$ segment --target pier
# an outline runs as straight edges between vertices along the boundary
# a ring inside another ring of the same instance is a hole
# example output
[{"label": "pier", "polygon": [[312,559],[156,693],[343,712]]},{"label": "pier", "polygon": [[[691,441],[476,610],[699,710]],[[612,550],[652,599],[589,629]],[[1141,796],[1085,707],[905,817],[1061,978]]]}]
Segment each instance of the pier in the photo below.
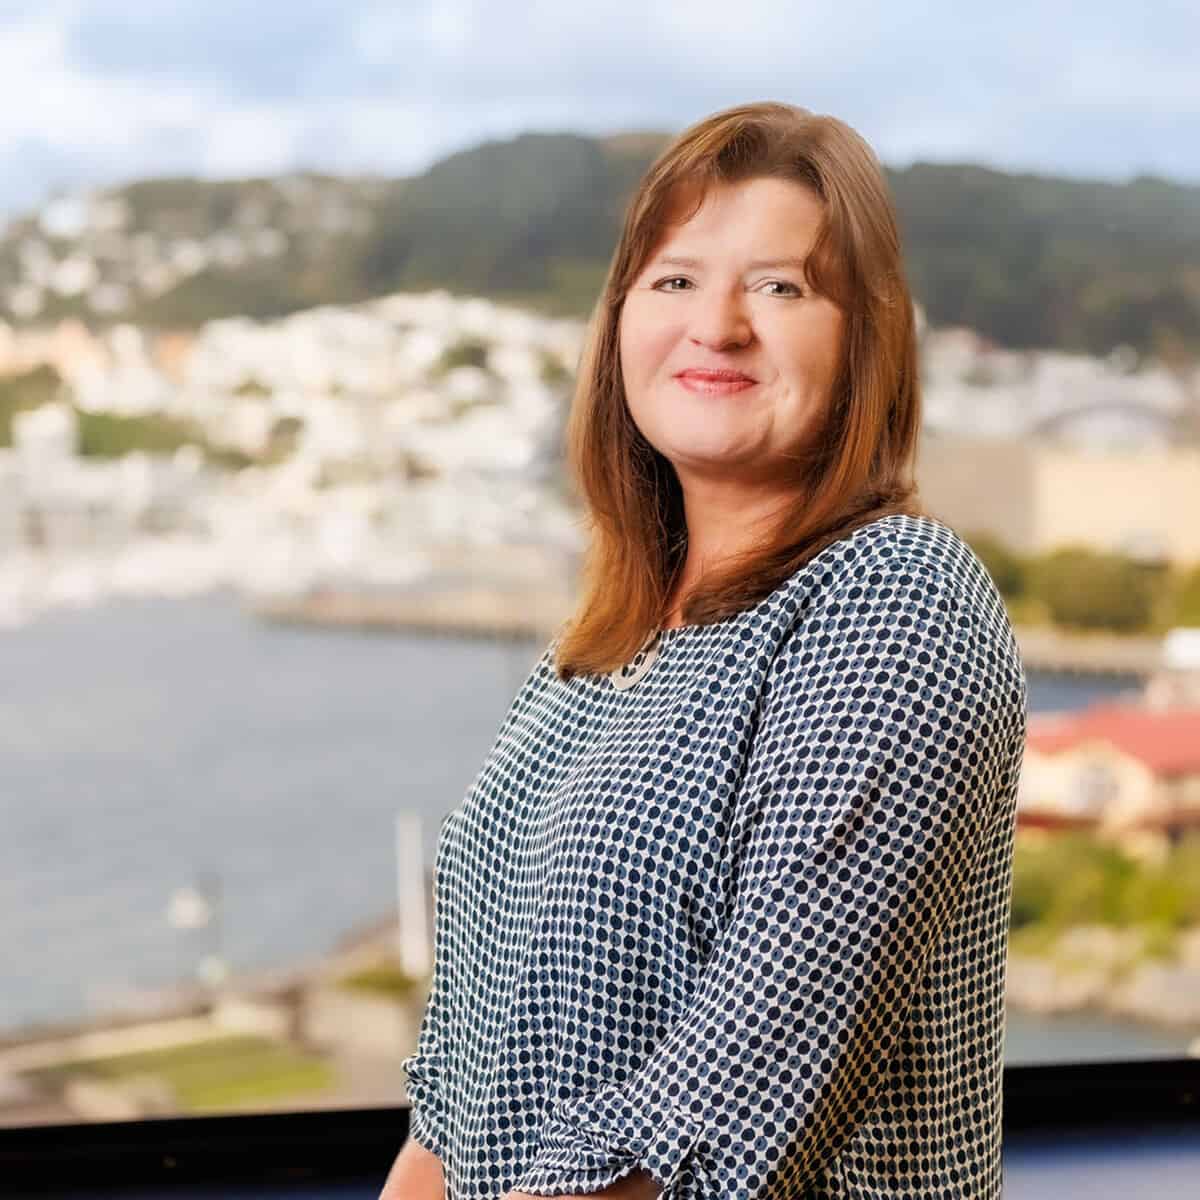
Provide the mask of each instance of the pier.
[{"label": "pier", "polygon": [[[256,616],[267,621],[368,630],[524,640],[547,639],[570,615],[569,601],[563,590],[549,591],[505,583],[431,586],[377,594],[325,588],[303,596],[259,600],[250,607]],[[1028,670],[1085,675],[1124,675],[1146,679],[1163,667],[1162,637],[1150,635],[1124,635],[1109,633],[1078,633],[1037,626],[1019,625],[1013,627],[1024,662]]]},{"label": "pier", "polygon": [[1162,637],[1150,635],[1127,635],[1108,633],[1075,633],[1051,628],[1018,625],[1013,628],[1027,670],[1086,675],[1126,675],[1146,679],[1157,673],[1163,667]]}]

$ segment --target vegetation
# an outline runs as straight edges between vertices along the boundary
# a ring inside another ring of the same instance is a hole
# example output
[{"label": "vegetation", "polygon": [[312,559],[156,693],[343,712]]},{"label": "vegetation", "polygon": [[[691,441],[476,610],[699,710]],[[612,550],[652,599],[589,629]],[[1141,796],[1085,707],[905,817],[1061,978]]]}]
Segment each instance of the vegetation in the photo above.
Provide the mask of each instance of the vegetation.
[{"label": "vegetation", "polygon": [[430,373],[435,377],[439,377],[458,367],[467,366],[488,369],[488,344],[477,338],[468,336],[460,339],[444,351]]},{"label": "vegetation", "polygon": [[[1061,347],[1099,353],[1127,343],[1144,352],[1200,353],[1200,189],[1145,179],[1121,185],[1008,174],[975,166],[919,164],[888,174],[899,207],[912,283],[933,325],[970,325],[1006,347]],[[540,295],[549,304],[585,316],[599,291],[630,192],[667,136],[628,140],[538,134],[488,144],[451,156],[391,195],[380,212],[376,232],[361,245],[363,281],[373,288],[442,286],[488,294]]]},{"label": "vegetation", "polygon": [[196,443],[197,437],[189,426],[175,419],[158,414],[136,415],[123,415],[105,412],[89,412],[76,409],[79,422],[79,452],[81,456],[95,458],[118,458],[136,450],[159,454],[170,454],[182,446]]},{"label": "vegetation", "polygon": [[1191,626],[1200,626],[1200,563],[1182,571],[1177,576],[1170,608],[1170,623],[1174,625]]},{"label": "vegetation", "polygon": [[272,394],[271,388],[253,375],[249,375],[241,380],[233,389],[233,395],[258,399],[265,399]]},{"label": "vegetation", "polygon": [[564,388],[571,384],[574,377],[572,373],[562,362],[558,356],[542,348],[539,352],[539,375],[541,382],[551,387],[560,387]]},{"label": "vegetation", "polygon": [[71,1062],[36,1074],[49,1084],[63,1084],[67,1079],[82,1076],[117,1083],[139,1076],[158,1076],[171,1088],[183,1112],[223,1109],[323,1091],[335,1082],[334,1070],[326,1061],[287,1044],[252,1035],[236,1035],[174,1047]]},{"label": "vegetation", "polygon": [[381,962],[360,970],[343,978],[340,982],[341,986],[351,989],[370,993],[397,1000],[410,996],[418,986],[419,981],[401,971],[397,964],[390,962]]},{"label": "vegetation", "polygon": [[1066,546],[1046,555],[1033,565],[1034,586],[1046,604],[1052,620],[1060,626],[1082,630],[1102,629],[1117,632],[1133,632],[1147,629],[1154,611],[1156,595],[1154,576],[1137,562],[1118,554],[1098,552],[1085,547]]},{"label": "vegetation", "polygon": [[63,395],[63,381],[55,368],[44,363],[26,372],[0,377],[0,447],[10,447],[12,443],[12,432],[13,418],[17,413],[34,409]]},{"label": "vegetation", "polygon": [[1176,625],[1200,625],[1200,564],[1180,568],[1080,546],[1062,546],[1043,555],[1021,556],[990,534],[967,531],[964,536],[989,571],[1015,623],[1052,624],[1071,631],[1159,634]]},{"label": "vegetation", "polygon": [[[410,180],[349,180],[315,176],[276,181],[149,180],[121,190],[132,210],[132,232],[148,231],[163,242],[237,227],[244,207],[256,207],[264,224],[289,231],[287,252],[234,267],[210,267],[121,317],[149,325],[187,325],[232,312],[265,318],[321,303],[348,303],[396,290],[440,287],[533,305],[553,314],[587,315],[596,301],[633,187],[670,135],[651,133],[600,138],[540,133],[487,143],[447,157]],[[1125,344],[1186,370],[1200,355],[1200,188],[1145,177],[1118,184],[1006,173],[972,165],[919,163],[887,172],[900,214],[910,280],[933,325],[969,325],[1004,347],[1053,347],[1099,354]],[[350,231],[322,228],[320,214],[331,197],[366,215],[366,227]],[[86,313],[79,298],[53,297],[45,316]],[[0,241],[0,275],[16,269],[11,241]],[[12,239],[31,231],[33,219],[13,223]]]},{"label": "vegetation", "polygon": [[1026,563],[1000,539],[987,532],[968,532],[963,535],[990,573],[1001,595],[1008,599],[1018,598],[1025,594],[1028,584]]},{"label": "vegetation", "polygon": [[[209,463],[228,469],[239,469],[255,461],[240,450],[212,445],[202,431],[188,422],[157,413],[132,415],[86,411],[72,404],[78,423],[78,453],[85,458],[115,459],[136,451],[154,454],[171,454],[184,445],[194,445],[200,449]],[[44,364],[25,372],[0,378],[0,447],[12,446],[13,419],[17,413],[33,410],[47,403],[60,400],[71,403],[70,391],[54,367]],[[295,440],[297,431],[282,423],[277,429],[283,448]],[[280,452],[273,430],[272,452],[277,458]]]},{"label": "vegetation", "polygon": [[190,423],[161,414],[122,415],[104,412],[89,412],[76,409],[79,425],[79,454],[83,457],[113,459],[137,451],[153,454],[171,454],[184,445],[196,445],[212,465],[237,470],[255,461],[241,450],[210,444],[203,433]]},{"label": "vegetation", "polygon": [[1124,343],[1144,352],[1161,353],[1181,337],[1194,356],[1200,348],[1200,284],[1195,276],[1200,257],[1200,190],[1145,177],[1123,184],[1057,179],[1029,174],[1009,174],[977,166],[920,164],[888,173],[901,217],[912,283],[933,325],[960,324],[978,329],[1003,346],[1052,347],[1102,353]]},{"label": "vegetation", "polygon": [[300,442],[305,425],[303,419],[293,416],[280,416],[272,425],[268,438],[268,445],[263,457],[265,464],[273,465],[285,460],[294,454]]},{"label": "vegetation", "polygon": [[1148,935],[1150,945],[1166,950],[1180,930],[1200,926],[1200,834],[1188,834],[1172,847],[1161,865],[1149,865],[1133,860],[1114,847],[1084,833],[1065,832],[1034,842],[1018,837],[1014,860],[1011,930],[1014,946],[1032,950],[1041,949],[1070,927],[1099,924],[1119,929],[1137,929]]}]

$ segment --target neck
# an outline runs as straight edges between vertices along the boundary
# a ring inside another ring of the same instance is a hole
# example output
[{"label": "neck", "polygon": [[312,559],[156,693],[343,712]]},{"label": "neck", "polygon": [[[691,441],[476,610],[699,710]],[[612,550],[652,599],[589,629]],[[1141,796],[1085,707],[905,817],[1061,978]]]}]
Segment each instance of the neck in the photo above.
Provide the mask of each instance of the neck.
[{"label": "neck", "polygon": [[682,608],[688,595],[705,576],[728,560],[750,550],[772,532],[774,524],[794,501],[794,493],[781,498],[777,493],[734,496],[727,490],[703,488],[684,492],[684,507],[687,530],[687,549],[667,598],[668,607],[664,625],[668,627],[682,622]]}]

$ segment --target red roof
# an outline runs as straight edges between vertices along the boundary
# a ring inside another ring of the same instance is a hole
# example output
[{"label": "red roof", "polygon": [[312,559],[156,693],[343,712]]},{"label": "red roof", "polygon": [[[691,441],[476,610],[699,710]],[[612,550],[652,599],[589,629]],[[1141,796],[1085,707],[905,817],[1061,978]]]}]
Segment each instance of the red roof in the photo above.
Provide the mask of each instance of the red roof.
[{"label": "red roof", "polygon": [[1041,753],[1056,754],[1090,741],[1103,741],[1143,763],[1158,776],[1200,775],[1200,707],[1175,708],[1158,711],[1125,703],[1101,702],[1077,713],[1030,715],[1027,745]]}]

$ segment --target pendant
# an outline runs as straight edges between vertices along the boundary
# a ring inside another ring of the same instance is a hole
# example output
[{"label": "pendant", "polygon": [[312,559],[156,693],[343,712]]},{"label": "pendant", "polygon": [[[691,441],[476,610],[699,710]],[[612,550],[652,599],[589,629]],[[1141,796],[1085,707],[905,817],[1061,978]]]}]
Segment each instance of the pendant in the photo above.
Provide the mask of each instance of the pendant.
[{"label": "pendant", "polygon": [[649,670],[658,657],[660,642],[660,631],[654,631],[632,660],[608,674],[614,688],[620,691],[626,690],[638,682]]}]

